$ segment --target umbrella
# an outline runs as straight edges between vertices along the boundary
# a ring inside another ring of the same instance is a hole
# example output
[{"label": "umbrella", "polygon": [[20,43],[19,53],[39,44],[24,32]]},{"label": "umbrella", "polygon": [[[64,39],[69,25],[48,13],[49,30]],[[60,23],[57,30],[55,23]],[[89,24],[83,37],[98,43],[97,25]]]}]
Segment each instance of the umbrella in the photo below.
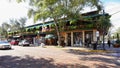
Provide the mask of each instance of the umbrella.
[{"label": "umbrella", "polygon": [[52,34],[49,34],[44,37],[47,39],[54,39],[56,37]]}]

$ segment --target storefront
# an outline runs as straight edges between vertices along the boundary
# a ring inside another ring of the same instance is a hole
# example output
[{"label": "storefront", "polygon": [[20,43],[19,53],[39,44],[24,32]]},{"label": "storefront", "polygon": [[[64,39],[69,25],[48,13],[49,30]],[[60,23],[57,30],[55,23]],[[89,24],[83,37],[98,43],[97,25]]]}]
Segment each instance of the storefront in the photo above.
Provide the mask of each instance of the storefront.
[{"label": "storefront", "polygon": [[62,36],[66,37],[65,38],[65,42],[66,46],[70,46],[81,47],[85,46],[89,47],[93,41],[97,41],[97,37],[96,34],[97,30],[73,30],[75,31],[71,31],[62,33]]}]

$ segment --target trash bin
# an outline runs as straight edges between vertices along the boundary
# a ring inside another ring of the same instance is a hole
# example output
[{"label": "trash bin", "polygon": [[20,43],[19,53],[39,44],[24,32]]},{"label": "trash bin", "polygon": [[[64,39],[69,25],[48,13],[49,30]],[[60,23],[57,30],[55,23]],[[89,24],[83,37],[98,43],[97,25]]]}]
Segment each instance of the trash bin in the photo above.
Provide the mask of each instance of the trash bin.
[{"label": "trash bin", "polygon": [[92,44],[93,48],[93,50],[97,50],[97,42],[93,42]]}]

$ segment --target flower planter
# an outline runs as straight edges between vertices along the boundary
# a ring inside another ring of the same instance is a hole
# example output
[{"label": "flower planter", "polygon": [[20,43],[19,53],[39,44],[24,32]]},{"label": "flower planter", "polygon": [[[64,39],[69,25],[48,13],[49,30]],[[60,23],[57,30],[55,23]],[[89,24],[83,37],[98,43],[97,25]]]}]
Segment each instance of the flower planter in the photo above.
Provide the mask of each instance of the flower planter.
[{"label": "flower planter", "polygon": [[113,47],[115,48],[119,48],[120,46],[120,44],[114,44]]}]

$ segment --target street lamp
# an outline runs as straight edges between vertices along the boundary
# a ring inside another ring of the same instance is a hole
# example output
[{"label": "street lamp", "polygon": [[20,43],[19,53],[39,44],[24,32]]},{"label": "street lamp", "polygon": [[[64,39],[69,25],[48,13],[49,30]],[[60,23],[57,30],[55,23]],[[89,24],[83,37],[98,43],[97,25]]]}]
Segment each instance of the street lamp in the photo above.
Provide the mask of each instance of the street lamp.
[{"label": "street lamp", "polygon": [[[105,38],[104,40],[105,36],[105,32],[104,29],[105,31],[105,26],[103,24],[102,28],[103,26],[102,31],[103,29],[103,50],[105,50]],[[103,8],[103,15],[104,19],[103,17],[103,22],[105,22],[105,12]]]},{"label": "street lamp", "polygon": [[99,39],[99,31],[96,31],[97,43]]}]

